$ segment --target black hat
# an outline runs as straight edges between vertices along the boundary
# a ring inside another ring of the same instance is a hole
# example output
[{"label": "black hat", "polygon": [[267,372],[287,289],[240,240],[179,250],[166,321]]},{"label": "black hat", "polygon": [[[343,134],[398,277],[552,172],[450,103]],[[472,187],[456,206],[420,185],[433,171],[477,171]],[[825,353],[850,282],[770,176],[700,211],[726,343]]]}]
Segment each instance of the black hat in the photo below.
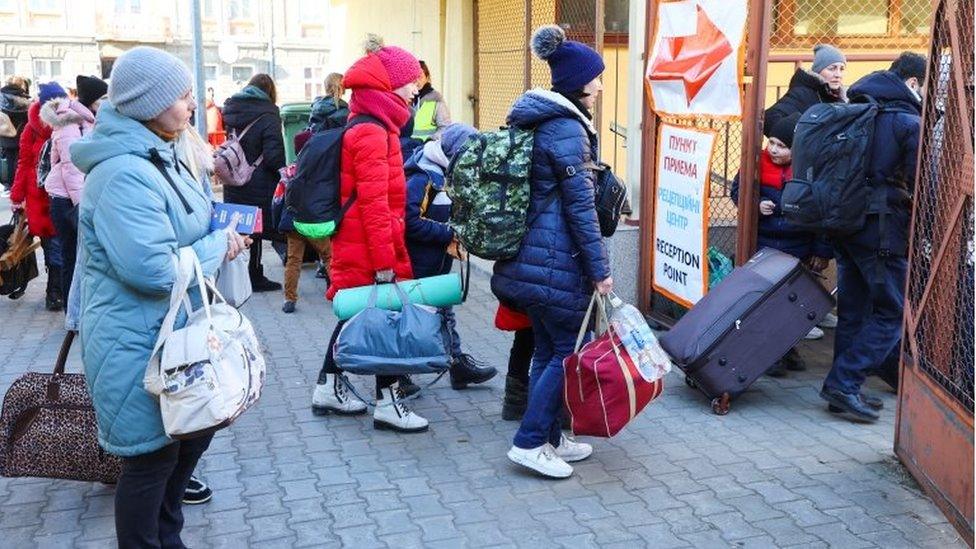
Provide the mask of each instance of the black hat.
[{"label": "black hat", "polygon": [[924,80],[926,72],[927,61],[926,57],[920,54],[912,52],[903,52],[895,60],[890,67],[890,71],[898,75],[903,81],[913,77],[917,78],[920,82]]},{"label": "black hat", "polygon": [[93,76],[88,76],[78,75],[76,78],[76,84],[78,101],[83,104],[86,108],[90,108],[95,102],[107,94],[108,89],[108,85],[105,81]]},{"label": "black hat", "polygon": [[784,143],[787,147],[792,148],[793,139],[797,123],[801,115],[797,112],[780,119],[773,125],[769,133],[769,137],[774,137]]}]

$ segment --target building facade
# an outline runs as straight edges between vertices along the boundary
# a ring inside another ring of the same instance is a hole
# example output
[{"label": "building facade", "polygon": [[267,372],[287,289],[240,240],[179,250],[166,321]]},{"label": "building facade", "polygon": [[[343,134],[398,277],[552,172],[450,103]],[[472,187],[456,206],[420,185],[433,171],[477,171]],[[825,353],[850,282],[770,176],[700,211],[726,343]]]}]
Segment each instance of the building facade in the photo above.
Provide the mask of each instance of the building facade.
[{"label": "building facade", "polygon": [[[125,51],[138,45],[150,45],[170,52],[192,64],[192,43],[191,0],[160,2],[139,0],[0,0],[0,79],[16,74],[30,78],[34,83],[55,80],[68,87],[73,86],[75,74],[90,74],[109,78],[113,62]],[[281,102],[311,99],[323,92],[323,82],[331,48],[329,37],[331,3],[312,0],[201,0],[205,85],[213,89],[218,101],[231,95],[255,74],[263,72],[275,75]]]}]

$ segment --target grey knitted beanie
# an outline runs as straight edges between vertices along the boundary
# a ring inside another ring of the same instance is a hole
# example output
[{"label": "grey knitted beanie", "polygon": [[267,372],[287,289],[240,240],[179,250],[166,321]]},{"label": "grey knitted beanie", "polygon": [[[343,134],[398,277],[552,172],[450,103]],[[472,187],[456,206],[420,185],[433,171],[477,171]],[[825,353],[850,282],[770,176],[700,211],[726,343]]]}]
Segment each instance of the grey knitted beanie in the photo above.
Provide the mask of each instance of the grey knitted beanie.
[{"label": "grey knitted beanie", "polygon": [[185,63],[176,57],[162,50],[146,46],[140,46],[127,51],[117,59],[112,68],[108,93],[110,102],[122,115],[141,121],[151,120],[166,110],[192,88],[192,82],[189,70]]},{"label": "grey knitted beanie", "polygon": [[842,63],[846,65],[846,59],[841,50],[833,46],[824,44],[819,44],[814,49],[814,60],[812,64],[812,71],[818,73],[825,69],[829,66],[836,63]]}]

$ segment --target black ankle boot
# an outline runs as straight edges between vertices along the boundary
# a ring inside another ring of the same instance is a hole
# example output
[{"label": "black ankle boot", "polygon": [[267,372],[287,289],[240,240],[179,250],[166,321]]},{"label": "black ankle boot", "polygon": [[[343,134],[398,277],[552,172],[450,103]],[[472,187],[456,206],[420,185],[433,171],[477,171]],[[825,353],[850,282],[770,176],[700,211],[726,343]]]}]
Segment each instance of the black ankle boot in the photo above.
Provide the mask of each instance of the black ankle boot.
[{"label": "black ankle boot", "polygon": [[46,289],[45,307],[49,311],[61,311],[63,308],[63,297],[61,294],[60,283],[61,269],[58,267],[48,267],[48,277]]},{"label": "black ankle boot", "polygon": [[453,361],[450,371],[451,385],[453,389],[458,390],[464,389],[470,384],[478,384],[483,383],[491,379],[497,374],[497,370],[493,367],[489,366],[485,366],[481,364],[468,354],[463,353]]},{"label": "black ankle boot", "polygon": [[525,413],[528,399],[528,388],[526,383],[519,379],[511,376],[506,376],[505,385],[505,391],[502,410],[502,419],[506,421],[520,421]]}]

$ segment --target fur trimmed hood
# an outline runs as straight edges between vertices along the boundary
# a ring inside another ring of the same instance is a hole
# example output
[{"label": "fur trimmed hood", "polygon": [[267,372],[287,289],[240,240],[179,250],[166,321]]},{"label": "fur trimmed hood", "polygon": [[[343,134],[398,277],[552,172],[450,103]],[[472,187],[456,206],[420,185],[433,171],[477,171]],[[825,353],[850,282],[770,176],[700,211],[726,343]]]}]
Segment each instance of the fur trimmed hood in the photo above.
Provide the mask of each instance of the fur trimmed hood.
[{"label": "fur trimmed hood", "polygon": [[40,108],[40,117],[43,122],[54,129],[59,129],[70,125],[89,124],[93,124],[95,120],[94,116],[89,109],[76,100],[72,100],[65,97],[51,99]]}]

